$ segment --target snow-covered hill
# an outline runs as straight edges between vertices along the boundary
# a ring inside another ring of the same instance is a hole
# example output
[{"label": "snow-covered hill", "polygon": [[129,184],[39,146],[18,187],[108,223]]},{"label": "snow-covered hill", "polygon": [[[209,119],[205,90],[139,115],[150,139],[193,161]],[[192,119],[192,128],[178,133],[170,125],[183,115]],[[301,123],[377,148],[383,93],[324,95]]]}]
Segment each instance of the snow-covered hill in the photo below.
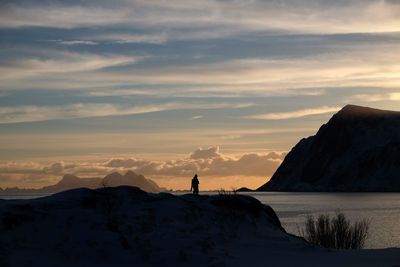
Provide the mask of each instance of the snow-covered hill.
[{"label": "snow-covered hill", "polygon": [[316,135],[301,140],[288,154],[269,182],[259,188],[258,191],[395,191],[400,192],[400,112],[386,111],[351,105],[347,105],[331,118],[329,122],[321,127]]},{"label": "snow-covered hill", "polygon": [[114,188],[91,189],[77,189],[38,199],[0,201],[0,267],[12,266],[97,266],[282,266],[393,266],[400,261],[400,249],[345,251],[338,251],[314,247],[301,239],[285,233],[274,211],[268,206],[249,196],[235,195],[196,196],[192,195],[177,196],[165,193],[151,194],[134,187],[123,186]]}]

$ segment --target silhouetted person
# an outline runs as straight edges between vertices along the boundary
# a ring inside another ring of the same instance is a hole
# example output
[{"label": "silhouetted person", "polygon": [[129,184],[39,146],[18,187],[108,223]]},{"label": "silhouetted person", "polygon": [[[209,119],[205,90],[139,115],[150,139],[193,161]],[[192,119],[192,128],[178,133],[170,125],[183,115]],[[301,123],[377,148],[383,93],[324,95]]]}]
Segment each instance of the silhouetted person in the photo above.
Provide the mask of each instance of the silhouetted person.
[{"label": "silhouetted person", "polygon": [[195,174],[191,182],[191,191],[193,191],[193,194],[198,195],[199,193],[199,182],[197,174]]}]

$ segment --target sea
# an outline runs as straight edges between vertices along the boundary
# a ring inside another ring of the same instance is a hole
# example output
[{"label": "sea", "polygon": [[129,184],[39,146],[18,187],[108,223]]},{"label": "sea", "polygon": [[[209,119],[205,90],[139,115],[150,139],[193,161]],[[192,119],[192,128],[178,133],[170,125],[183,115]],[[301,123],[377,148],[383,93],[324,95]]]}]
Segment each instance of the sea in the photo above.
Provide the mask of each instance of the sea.
[{"label": "sea", "polygon": [[[338,211],[344,213],[348,219],[354,222],[358,220],[365,219],[370,220],[370,227],[368,239],[366,241],[365,248],[384,248],[395,247],[400,248],[400,193],[307,193],[301,192],[297,193],[289,192],[242,192],[238,194],[250,195],[256,198],[261,202],[270,206],[274,209],[286,231],[299,236],[299,229],[302,229],[307,218],[309,215],[316,217],[321,214],[328,214],[333,217]],[[47,196],[49,194],[38,194],[30,193],[28,194],[10,194],[4,195],[0,194],[0,199],[29,199]],[[203,194],[216,194],[216,192],[199,192]]]},{"label": "sea", "polygon": [[365,219],[370,220],[369,235],[364,248],[379,248],[400,247],[400,193],[306,193],[302,192],[296,193],[290,192],[252,192],[247,194],[253,196],[265,204],[269,205],[274,209],[286,231],[299,236],[299,229],[302,229],[307,218],[309,215],[316,217],[321,214],[328,214],[333,217],[337,212],[342,212],[350,221],[354,222],[358,220]]}]

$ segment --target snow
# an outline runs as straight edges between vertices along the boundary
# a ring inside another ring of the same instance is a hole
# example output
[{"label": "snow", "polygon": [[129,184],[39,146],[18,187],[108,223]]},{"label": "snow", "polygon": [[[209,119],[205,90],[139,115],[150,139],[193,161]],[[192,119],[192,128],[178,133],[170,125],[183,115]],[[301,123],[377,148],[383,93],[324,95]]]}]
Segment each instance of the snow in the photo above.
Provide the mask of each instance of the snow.
[{"label": "snow", "polygon": [[163,193],[155,194],[147,193],[135,187],[122,186],[117,188],[89,189],[75,189],[39,199],[0,201],[0,266],[162,266],[244,266],[391,266],[400,265],[400,249],[341,251],[316,247],[295,236],[285,233],[274,211],[268,206],[251,197],[243,195],[206,195],[194,196],[189,194],[180,196]]}]

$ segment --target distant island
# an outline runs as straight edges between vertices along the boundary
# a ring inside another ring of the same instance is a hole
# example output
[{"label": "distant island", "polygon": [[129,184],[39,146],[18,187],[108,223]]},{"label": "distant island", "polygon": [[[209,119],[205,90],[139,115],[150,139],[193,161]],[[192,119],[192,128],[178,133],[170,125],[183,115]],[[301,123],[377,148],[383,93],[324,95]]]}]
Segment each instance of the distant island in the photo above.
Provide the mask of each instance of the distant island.
[{"label": "distant island", "polygon": [[250,192],[254,191],[246,187],[241,187],[243,188],[240,188],[234,191],[237,192]]},{"label": "distant island", "polygon": [[139,175],[132,171],[127,171],[124,176],[117,172],[112,173],[108,175],[103,178],[80,178],[74,175],[70,174],[65,174],[62,178],[57,184],[37,189],[21,189],[17,187],[9,188],[4,189],[0,188],[0,192],[7,193],[56,193],[61,192],[67,190],[78,188],[85,188],[94,189],[102,187],[112,187],[124,185],[133,186],[139,187],[141,189],[148,192],[158,192],[167,191],[167,189],[159,187],[155,182],[151,180],[146,178],[142,175]]},{"label": "distant island", "polygon": [[400,112],[381,110],[352,105],[347,105],[330,119],[327,124],[322,125],[316,135],[301,140],[288,154],[269,182],[260,187],[256,191],[313,191],[370,192],[400,192]]}]

